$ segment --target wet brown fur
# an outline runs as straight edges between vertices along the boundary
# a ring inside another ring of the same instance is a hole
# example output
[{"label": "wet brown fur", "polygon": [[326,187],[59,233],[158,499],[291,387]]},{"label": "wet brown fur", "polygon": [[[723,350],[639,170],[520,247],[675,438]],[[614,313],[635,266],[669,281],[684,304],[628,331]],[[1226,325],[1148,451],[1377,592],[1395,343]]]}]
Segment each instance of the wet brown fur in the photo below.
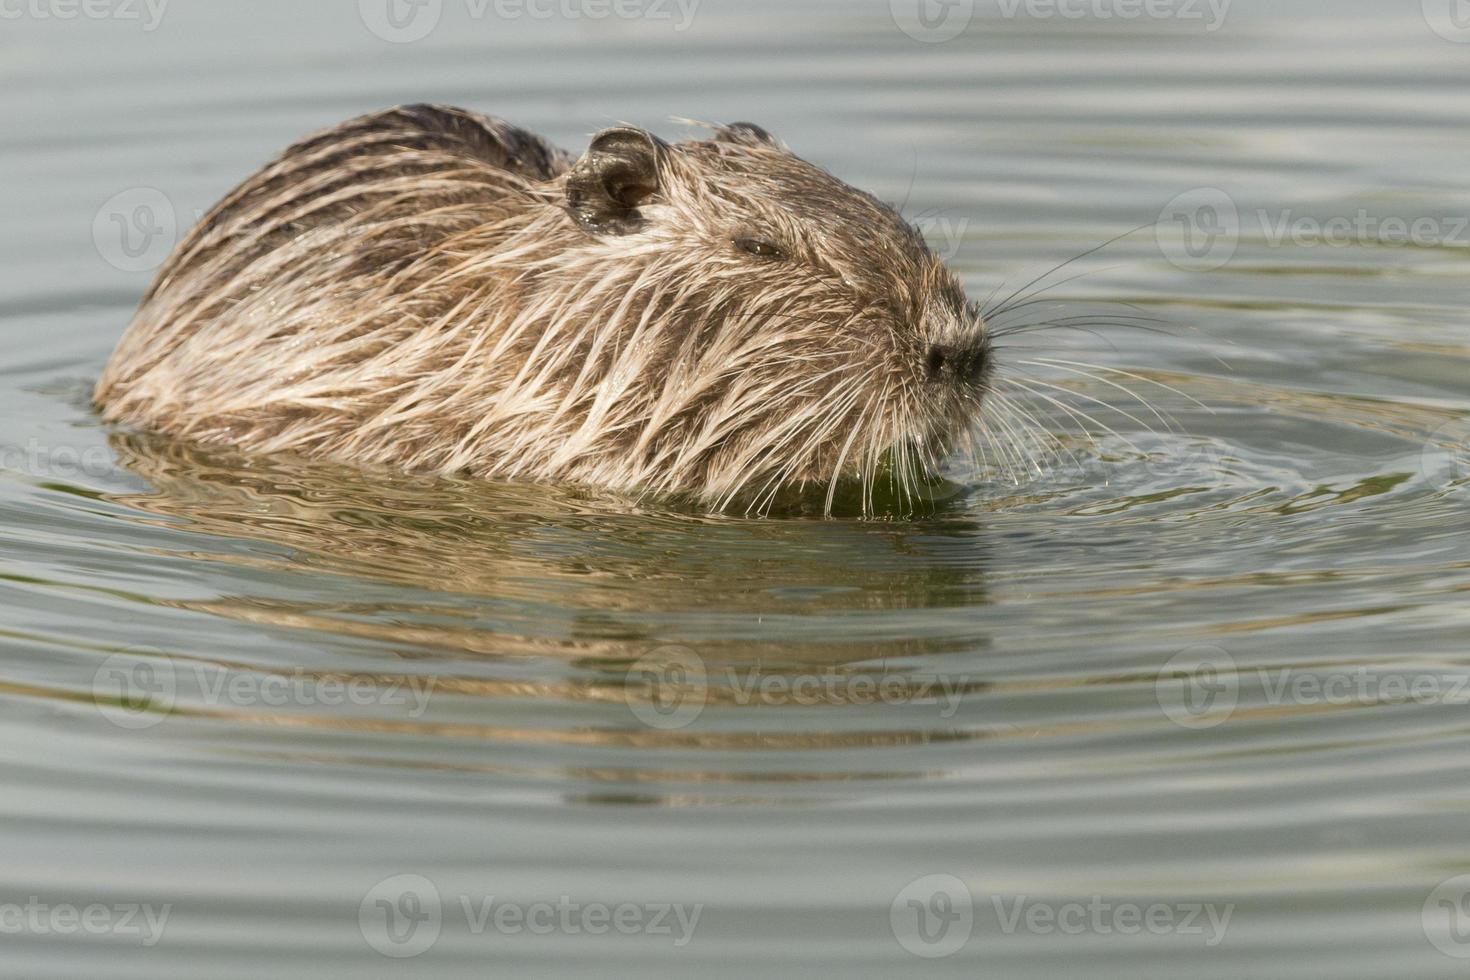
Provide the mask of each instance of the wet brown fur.
[{"label": "wet brown fur", "polygon": [[964,435],[977,416],[990,373],[988,340],[958,281],[892,209],[791,154],[758,128],[738,123],[705,139],[668,145],[642,130],[622,127],[599,134],[581,161],[504,122],[446,106],[404,106],[353,120],[292,147],[220,202],[177,248],[161,270],[94,389],[105,418],[205,443],[431,471],[571,481],[635,492],[683,493],[713,506],[764,507],[778,492],[853,476],[869,480],[882,468],[909,487]]}]

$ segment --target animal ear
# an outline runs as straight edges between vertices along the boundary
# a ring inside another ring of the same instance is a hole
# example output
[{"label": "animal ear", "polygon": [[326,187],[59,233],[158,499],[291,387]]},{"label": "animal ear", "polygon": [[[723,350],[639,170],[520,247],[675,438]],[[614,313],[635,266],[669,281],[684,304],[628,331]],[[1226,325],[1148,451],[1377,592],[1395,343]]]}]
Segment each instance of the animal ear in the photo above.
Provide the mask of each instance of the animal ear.
[{"label": "animal ear", "polygon": [[605,130],[594,136],[586,153],[568,173],[566,185],[567,207],[574,218],[590,233],[602,235],[623,235],[637,230],[644,222],[637,207],[659,191],[659,163],[667,144],[642,129],[620,127]]},{"label": "animal ear", "polygon": [[755,124],[747,122],[736,122],[723,127],[717,130],[714,136],[715,141],[748,145],[762,145],[778,147],[779,143],[767,130]]}]

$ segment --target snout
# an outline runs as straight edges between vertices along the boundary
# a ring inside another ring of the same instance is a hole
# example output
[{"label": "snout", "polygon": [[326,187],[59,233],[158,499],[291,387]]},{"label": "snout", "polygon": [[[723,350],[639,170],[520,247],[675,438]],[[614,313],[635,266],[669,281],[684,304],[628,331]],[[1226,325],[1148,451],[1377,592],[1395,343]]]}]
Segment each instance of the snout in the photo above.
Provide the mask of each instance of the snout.
[{"label": "snout", "polygon": [[990,369],[990,352],[988,344],[982,336],[973,340],[949,343],[937,343],[930,345],[927,351],[925,365],[927,379],[934,382],[945,382],[972,385],[983,384]]}]

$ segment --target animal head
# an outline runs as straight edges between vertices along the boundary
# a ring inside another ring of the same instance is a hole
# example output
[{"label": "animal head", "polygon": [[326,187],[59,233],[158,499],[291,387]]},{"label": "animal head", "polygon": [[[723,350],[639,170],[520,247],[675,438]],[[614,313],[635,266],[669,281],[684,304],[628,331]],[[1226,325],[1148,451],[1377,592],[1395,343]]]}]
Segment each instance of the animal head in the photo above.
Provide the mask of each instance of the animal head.
[{"label": "animal head", "polygon": [[[705,497],[722,504],[745,497],[757,505],[790,486],[886,473],[909,489],[976,423],[992,371],[991,349],[982,323],[958,280],[928,248],[919,232],[887,205],[789,152],[759,126],[741,122],[717,130],[710,139],[670,144],[639,128],[617,127],[595,135],[586,153],[565,175],[563,207],[580,233],[558,260],[579,278],[584,313],[596,309],[609,336],[597,346],[604,358],[621,357],[624,375],[641,375],[638,383],[624,386],[625,398],[646,400],[629,418],[624,459],[645,460],[652,484],[701,486]],[[620,370],[608,360],[605,374]]]}]

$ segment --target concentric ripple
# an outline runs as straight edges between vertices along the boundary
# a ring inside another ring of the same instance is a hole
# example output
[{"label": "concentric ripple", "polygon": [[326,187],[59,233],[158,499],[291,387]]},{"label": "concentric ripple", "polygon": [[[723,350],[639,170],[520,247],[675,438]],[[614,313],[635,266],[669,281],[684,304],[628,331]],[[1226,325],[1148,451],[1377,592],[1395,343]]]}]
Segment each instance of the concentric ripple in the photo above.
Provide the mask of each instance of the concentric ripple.
[{"label": "concentric ripple", "polygon": [[[442,23],[419,42],[383,41],[350,5],[180,5],[150,33],[123,21],[24,21],[6,35],[10,180],[0,190],[14,233],[0,244],[0,597],[0,811],[7,825],[0,883],[0,965],[13,976],[571,976],[1357,977],[1462,975],[1456,902],[1470,892],[1465,749],[1470,733],[1470,338],[1464,316],[1468,242],[1314,241],[1302,218],[1449,219],[1470,209],[1463,178],[1463,48],[1435,35],[1414,5],[1239,2],[1216,32],[1181,22],[1040,20],[986,13],[945,42],[907,35],[900,4],[727,5],[708,0],[685,31],[657,20],[488,22],[446,2]],[[540,128],[569,146],[610,119],[754,118],[842,176],[905,204],[980,299],[1023,291],[1000,353],[1007,386],[978,459],[956,459],[932,508],[873,519],[712,515],[564,487],[468,483],[210,451],[97,424],[85,395],[148,277],[104,238],[108,203],[151,187],[184,223],[276,147],[313,127],[401,98],[464,102]],[[1209,269],[1179,259],[1154,220],[1209,188],[1226,195],[1241,219],[1228,261]],[[96,904],[98,931],[65,924]]]}]

